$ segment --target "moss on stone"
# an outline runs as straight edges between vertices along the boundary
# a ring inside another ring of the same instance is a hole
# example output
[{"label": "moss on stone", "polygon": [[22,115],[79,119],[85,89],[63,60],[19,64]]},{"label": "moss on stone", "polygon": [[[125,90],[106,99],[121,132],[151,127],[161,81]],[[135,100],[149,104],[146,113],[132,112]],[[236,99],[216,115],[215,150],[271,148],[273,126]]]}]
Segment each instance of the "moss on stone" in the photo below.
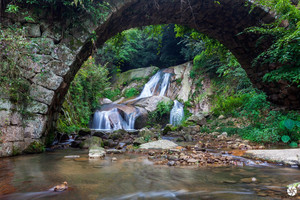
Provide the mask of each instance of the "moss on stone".
[{"label": "moss on stone", "polygon": [[24,153],[32,154],[37,153],[41,153],[45,151],[45,147],[43,143],[36,141],[32,142],[24,151]]}]

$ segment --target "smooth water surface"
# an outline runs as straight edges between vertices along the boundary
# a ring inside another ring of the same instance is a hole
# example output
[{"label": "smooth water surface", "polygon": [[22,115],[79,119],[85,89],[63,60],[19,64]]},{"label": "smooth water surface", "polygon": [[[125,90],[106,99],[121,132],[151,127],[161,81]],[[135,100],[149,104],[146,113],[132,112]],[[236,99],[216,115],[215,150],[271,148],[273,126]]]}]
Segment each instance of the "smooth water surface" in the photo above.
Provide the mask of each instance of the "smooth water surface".
[{"label": "smooth water surface", "polygon": [[[147,158],[136,155],[117,155],[117,162],[111,162],[111,156],[107,156],[104,160],[89,160],[87,157],[87,151],[73,150],[60,150],[62,151],[52,152],[36,155],[21,156],[10,158],[5,158],[0,160],[0,194],[7,194],[3,196],[0,195],[0,199],[26,200],[39,199],[55,199],[61,200],[83,199],[85,200],[92,199],[200,199],[280,199],[286,197],[285,186],[291,183],[300,181],[300,173],[299,169],[274,167],[233,167],[211,168],[183,168],[153,165]],[[66,180],[69,185],[69,190],[62,192],[52,192],[50,189]],[[254,183],[247,183],[243,180],[250,177],[256,177],[258,181]],[[64,158],[67,155],[79,155],[82,157],[76,159]],[[277,192],[277,197],[276,195],[264,197],[263,196],[272,194]]]}]

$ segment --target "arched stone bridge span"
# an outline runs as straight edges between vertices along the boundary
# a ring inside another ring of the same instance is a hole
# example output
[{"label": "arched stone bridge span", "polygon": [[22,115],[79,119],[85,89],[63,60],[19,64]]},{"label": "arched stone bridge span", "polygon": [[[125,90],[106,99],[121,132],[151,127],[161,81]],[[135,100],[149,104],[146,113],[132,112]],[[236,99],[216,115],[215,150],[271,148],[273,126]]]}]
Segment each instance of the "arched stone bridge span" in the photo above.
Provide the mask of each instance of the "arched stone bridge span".
[{"label": "arched stone bridge span", "polygon": [[[95,47],[100,47],[110,38],[121,31],[135,27],[170,23],[179,24],[193,28],[221,42],[234,54],[248,75],[254,85],[267,93],[269,100],[280,105],[285,105],[295,109],[300,109],[300,89],[285,82],[275,83],[265,83],[261,81],[264,74],[277,68],[277,64],[252,67],[252,62],[255,57],[267,48],[268,44],[256,46],[258,35],[252,34],[239,34],[246,28],[253,26],[259,26],[263,23],[268,23],[274,20],[274,15],[270,14],[268,10],[257,6],[250,12],[251,2],[246,0],[128,0],[111,0],[112,10],[105,21],[94,24],[88,16],[82,16],[76,25],[65,18],[57,20],[51,16],[51,10],[45,10],[36,15],[38,23],[29,23],[8,15],[2,16],[1,21],[5,24],[11,24],[20,21],[27,27],[29,37],[40,39],[47,42],[47,48],[43,51],[38,51],[36,56],[40,57],[40,61],[46,69],[47,74],[40,78],[42,71],[33,62],[19,62],[25,70],[23,75],[33,83],[31,89],[31,95],[34,100],[27,108],[28,112],[32,113],[33,117],[24,124],[19,113],[13,112],[14,107],[5,96],[0,98],[0,130],[4,139],[0,149],[0,156],[11,155],[13,148],[24,149],[30,142],[40,139],[54,127],[59,112],[70,84],[83,63],[92,54]],[[94,31],[96,40],[94,44],[89,38]]]}]

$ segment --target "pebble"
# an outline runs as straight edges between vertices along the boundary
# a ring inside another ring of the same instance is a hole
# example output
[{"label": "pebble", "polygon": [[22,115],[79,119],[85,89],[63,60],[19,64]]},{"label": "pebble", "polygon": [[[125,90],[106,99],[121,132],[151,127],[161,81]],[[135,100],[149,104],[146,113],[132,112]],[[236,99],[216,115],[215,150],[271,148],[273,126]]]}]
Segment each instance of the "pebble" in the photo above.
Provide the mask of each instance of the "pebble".
[{"label": "pebble", "polygon": [[174,166],[175,165],[175,161],[170,161],[166,164],[169,166]]},{"label": "pebble", "polygon": [[69,156],[64,156],[64,158],[79,158],[81,156],[77,155],[67,155]]},{"label": "pebble", "polygon": [[111,160],[111,161],[115,162],[113,161],[117,161],[117,158],[116,157],[112,157]]}]

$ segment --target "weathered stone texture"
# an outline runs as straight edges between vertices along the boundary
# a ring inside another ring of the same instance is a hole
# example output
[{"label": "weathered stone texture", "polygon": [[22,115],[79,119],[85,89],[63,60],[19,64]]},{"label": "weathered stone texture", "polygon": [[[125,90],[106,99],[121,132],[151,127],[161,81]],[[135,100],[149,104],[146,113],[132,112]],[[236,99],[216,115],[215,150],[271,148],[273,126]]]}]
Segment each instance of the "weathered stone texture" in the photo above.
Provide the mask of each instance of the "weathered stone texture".
[{"label": "weathered stone texture", "polygon": [[37,139],[41,138],[41,137],[44,132],[46,127],[47,117],[44,115],[35,115],[33,119],[34,120],[29,120],[26,125],[25,132],[24,134],[28,137],[30,134],[30,138]]},{"label": "weathered stone texture", "polygon": [[30,94],[33,99],[45,104],[49,105],[53,102],[52,101],[54,95],[54,91],[50,90],[47,89],[41,86],[35,85],[33,85],[31,89]]}]

